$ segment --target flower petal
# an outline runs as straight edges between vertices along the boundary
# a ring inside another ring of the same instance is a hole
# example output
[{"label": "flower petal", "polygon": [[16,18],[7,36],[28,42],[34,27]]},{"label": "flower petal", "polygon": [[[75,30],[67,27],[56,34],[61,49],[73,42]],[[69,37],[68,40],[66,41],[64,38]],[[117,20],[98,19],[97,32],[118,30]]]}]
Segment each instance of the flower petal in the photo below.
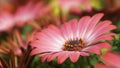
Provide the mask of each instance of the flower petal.
[{"label": "flower petal", "polygon": [[106,65],[111,66],[113,66],[115,68],[120,68],[120,55],[116,53],[110,52],[107,53],[102,56],[102,60],[104,61]]},{"label": "flower petal", "polygon": [[100,43],[95,45],[89,46],[83,49],[83,51],[86,51],[91,52],[97,54],[101,54],[101,49],[106,48],[104,49],[110,50],[111,48],[110,44],[109,44],[105,42],[106,43]]},{"label": "flower petal", "polygon": [[[65,39],[68,40],[68,39],[76,37],[76,34],[75,29],[77,32],[76,27],[77,29],[77,21],[78,20],[74,19],[70,21],[69,22],[62,25],[61,28],[62,33]],[[73,27],[74,24],[74,29]]]},{"label": "flower petal", "polygon": [[56,58],[60,53],[59,51],[58,53],[54,53],[50,56],[49,56],[47,61],[49,62]]},{"label": "flower petal", "polygon": [[58,60],[58,64],[60,64],[64,62],[68,57],[70,53],[65,51],[66,52],[61,52],[61,54],[59,54],[57,58]]},{"label": "flower petal", "polygon": [[70,59],[73,63],[77,62],[78,58],[79,60],[80,52],[71,52],[69,56]]},{"label": "flower petal", "polygon": [[41,61],[42,63],[46,61],[45,60],[53,53],[46,53],[38,56],[41,57]]}]

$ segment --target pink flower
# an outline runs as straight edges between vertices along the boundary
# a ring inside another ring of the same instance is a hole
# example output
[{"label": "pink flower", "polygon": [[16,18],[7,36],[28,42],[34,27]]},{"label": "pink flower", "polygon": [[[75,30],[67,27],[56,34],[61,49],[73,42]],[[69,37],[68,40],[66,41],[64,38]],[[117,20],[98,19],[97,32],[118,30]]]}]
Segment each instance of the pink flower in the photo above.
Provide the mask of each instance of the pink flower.
[{"label": "pink flower", "polygon": [[28,33],[26,36],[26,37],[25,41],[26,40],[25,42],[21,36],[20,32],[17,30],[14,32],[14,39],[11,38],[13,37],[8,37],[7,39],[7,43],[6,41],[2,41],[0,48],[0,53],[5,54],[7,54],[7,56],[10,52],[11,49],[17,57],[18,55],[19,57],[23,55],[23,52],[27,51],[27,49],[31,40],[32,40],[32,34]]},{"label": "pink flower", "polygon": [[120,55],[116,53],[110,52],[108,52],[101,57],[103,61],[108,68],[120,68]]},{"label": "pink flower", "polygon": [[[83,7],[89,11],[92,9],[88,0],[68,0],[70,1],[66,0],[59,0],[59,3],[62,8],[67,11],[68,11],[74,8],[77,9],[75,8],[80,9],[80,6],[85,6]],[[79,11],[80,11],[80,10],[79,9]]]},{"label": "pink flower", "polygon": [[4,31],[8,31],[11,30],[15,23],[13,17],[13,15],[7,12],[1,12],[0,17],[0,32]]},{"label": "pink flower", "polygon": [[55,58],[57,58],[59,64],[63,63],[68,57],[69,57],[72,62],[76,62],[78,60],[79,56],[89,56],[90,54],[90,52],[92,52],[96,54],[101,54],[101,49],[103,48],[110,49],[111,47],[108,43],[104,42],[102,42],[100,43],[101,40],[110,40],[114,39],[111,37],[116,34],[110,32],[110,30],[112,30],[116,28],[115,26],[110,23],[112,22],[108,20],[102,21],[104,22],[99,22],[103,15],[104,14],[100,13],[93,16],[94,17],[86,16],[82,17],[79,22],[75,19],[71,20],[70,21],[65,23],[59,28],[53,25],[51,25],[47,28],[42,30],[42,31],[37,33],[34,35],[34,39],[31,43],[31,46],[36,48],[31,52],[31,56],[32,55],[40,54],[38,55],[42,58],[42,62],[44,62],[47,58],[47,61],[51,61],[52,60]]},{"label": "pink flower", "polygon": [[19,26],[23,26],[22,25],[30,20],[32,20],[36,18],[36,16],[42,16],[49,11],[49,7],[47,7],[43,6],[43,2],[38,2],[40,3],[35,4],[31,2],[30,2],[24,6],[19,7],[16,12],[15,15],[15,20]]},{"label": "pink flower", "polygon": [[[13,43],[15,43],[17,43],[13,45],[15,46],[11,46],[11,49],[13,49],[13,53],[14,51],[17,56],[20,56],[24,53],[22,52],[27,51],[27,49],[31,40],[32,40],[32,34],[28,33],[27,32],[26,39],[25,40],[27,41],[24,41],[19,31],[17,30],[16,29],[15,35],[17,42],[15,42],[13,39]],[[25,50],[23,51],[21,50]]]}]

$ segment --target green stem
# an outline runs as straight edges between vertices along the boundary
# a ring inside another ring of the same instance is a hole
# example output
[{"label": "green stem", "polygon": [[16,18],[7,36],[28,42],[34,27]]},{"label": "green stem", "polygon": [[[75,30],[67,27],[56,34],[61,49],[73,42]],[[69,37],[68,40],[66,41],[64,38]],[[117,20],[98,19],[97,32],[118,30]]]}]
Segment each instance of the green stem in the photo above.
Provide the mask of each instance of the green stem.
[{"label": "green stem", "polygon": [[82,55],[80,58],[80,68],[84,68],[84,57]]},{"label": "green stem", "polygon": [[78,62],[74,63],[74,68],[78,68],[77,63]]}]

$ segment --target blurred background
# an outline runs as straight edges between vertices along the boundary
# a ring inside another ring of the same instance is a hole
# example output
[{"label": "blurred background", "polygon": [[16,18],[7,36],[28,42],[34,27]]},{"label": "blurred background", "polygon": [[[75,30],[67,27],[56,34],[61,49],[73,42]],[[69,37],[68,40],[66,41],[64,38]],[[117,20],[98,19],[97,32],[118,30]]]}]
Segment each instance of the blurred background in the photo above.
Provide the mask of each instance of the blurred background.
[{"label": "blurred background", "polygon": [[[32,39],[32,34],[37,31],[40,31],[48,26],[48,25],[53,24],[59,27],[59,26],[65,22],[70,20],[76,18],[79,20],[82,17],[87,15],[92,16],[97,13],[104,13],[104,18],[103,16],[102,20],[111,20],[113,24],[117,26],[117,29],[112,32],[119,34],[117,35],[119,36],[113,37],[116,39],[112,41],[108,41],[113,47],[112,46],[112,51],[119,53],[120,53],[120,0],[0,0],[0,56],[3,58],[0,58],[2,61],[8,61],[4,64],[6,65],[6,63],[9,63],[8,66],[16,66],[21,67],[19,66],[27,62],[29,63],[25,65],[29,68],[72,68],[74,67],[72,63],[68,60],[63,64],[61,65],[57,64],[56,60],[52,62],[49,62],[41,63],[39,58],[35,56],[35,58],[31,57],[28,59],[28,54],[26,58],[25,54],[30,52],[28,52],[28,50],[32,50],[28,47],[29,41],[33,40]],[[90,61],[91,59],[90,63],[91,67],[84,67],[87,68],[93,68],[95,63],[97,62],[97,59],[96,59],[92,57],[96,55],[92,55]],[[10,65],[13,63],[15,65]],[[17,56],[18,59],[15,59]],[[27,59],[26,61],[23,60]],[[28,62],[33,61],[30,63]],[[22,61],[18,60],[21,59],[21,60]],[[11,59],[13,60],[8,60]],[[1,66],[1,62],[0,64]],[[79,68],[79,64],[78,67]]]}]

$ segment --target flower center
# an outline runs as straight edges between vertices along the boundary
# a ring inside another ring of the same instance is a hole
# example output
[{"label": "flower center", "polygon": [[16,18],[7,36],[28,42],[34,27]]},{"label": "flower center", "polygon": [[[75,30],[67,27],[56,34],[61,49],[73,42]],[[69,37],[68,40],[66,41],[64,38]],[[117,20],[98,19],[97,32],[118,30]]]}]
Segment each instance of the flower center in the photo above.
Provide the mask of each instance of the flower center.
[{"label": "flower center", "polygon": [[66,42],[65,42],[63,50],[66,51],[81,51],[83,48],[85,43],[84,42],[81,38],[79,39],[74,40],[70,40]]}]

